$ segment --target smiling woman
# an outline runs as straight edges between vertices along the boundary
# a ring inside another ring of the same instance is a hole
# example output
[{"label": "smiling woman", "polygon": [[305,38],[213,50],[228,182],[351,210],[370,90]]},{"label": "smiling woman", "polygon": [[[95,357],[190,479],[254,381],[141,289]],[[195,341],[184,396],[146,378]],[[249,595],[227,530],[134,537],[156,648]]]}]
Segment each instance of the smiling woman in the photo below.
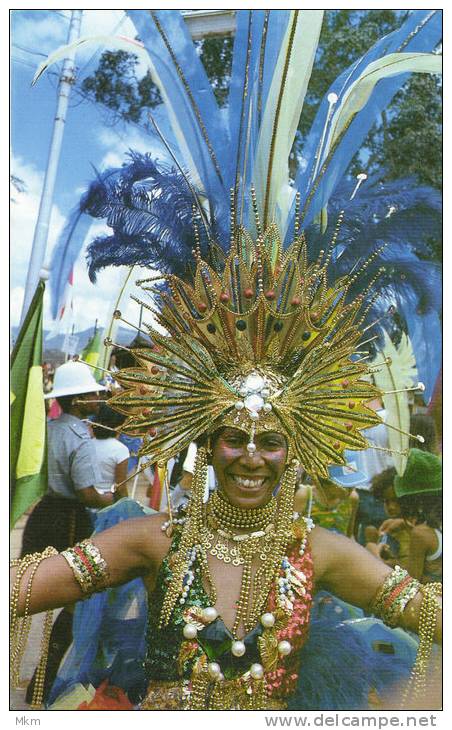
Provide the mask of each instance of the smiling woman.
[{"label": "smiling woman", "polygon": [[228,427],[216,432],[211,439],[212,449],[211,462],[214,468],[219,488],[231,504],[245,509],[249,509],[262,506],[270,500],[282,476],[287,460],[287,443],[284,435],[274,432],[265,432],[258,435],[255,440],[256,450],[251,455],[247,449],[249,437],[246,433],[238,429]]}]

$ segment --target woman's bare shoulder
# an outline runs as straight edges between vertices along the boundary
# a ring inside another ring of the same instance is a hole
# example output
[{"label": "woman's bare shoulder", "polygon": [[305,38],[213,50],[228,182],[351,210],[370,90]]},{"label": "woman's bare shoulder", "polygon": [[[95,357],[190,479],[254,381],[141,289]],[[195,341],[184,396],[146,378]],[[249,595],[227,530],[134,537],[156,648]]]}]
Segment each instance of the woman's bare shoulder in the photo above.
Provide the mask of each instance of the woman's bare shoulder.
[{"label": "woman's bare shoulder", "polygon": [[324,574],[335,568],[344,558],[362,557],[366,552],[364,548],[346,536],[342,534],[317,526],[310,533],[309,539],[312,555],[315,574],[317,579],[320,580]]},{"label": "woman's bare shoulder", "polygon": [[102,548],[108,545],[121,545],[122,551],[129,551],[130,555],[141,556],[140,562],[147,564],[160,564],[167,553],[171,542],[162,527],[168,518],[163,512],[132,518],[123,521],[109,529],[96,535],[95,541]]},{"label": "woman's bare shoulder", "polygon": [[136,532],[135,538],[143,551],[149,559],[155,562],[160,562],[168,551],[171,541],[167,535],[166,530],[162,528],[168,520],[168,515],[164,513],[156,513],[151,515],[147,515],[136,519],[132,527]]}]

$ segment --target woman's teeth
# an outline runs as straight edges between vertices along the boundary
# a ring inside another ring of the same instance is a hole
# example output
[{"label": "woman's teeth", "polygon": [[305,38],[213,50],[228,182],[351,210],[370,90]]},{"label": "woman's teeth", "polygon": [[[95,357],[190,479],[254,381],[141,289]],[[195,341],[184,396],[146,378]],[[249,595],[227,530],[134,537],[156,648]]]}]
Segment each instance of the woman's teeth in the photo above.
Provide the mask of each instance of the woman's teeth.
[{"label": "woman's teeth", "polygon": [[249,479],[240,477],[240,476],[235,475],[233,477],[237,484],[244,487],[254,487],[258,488],[258,487],[262,486],[263,482],[264,482],[264,478],[254,479]]}]

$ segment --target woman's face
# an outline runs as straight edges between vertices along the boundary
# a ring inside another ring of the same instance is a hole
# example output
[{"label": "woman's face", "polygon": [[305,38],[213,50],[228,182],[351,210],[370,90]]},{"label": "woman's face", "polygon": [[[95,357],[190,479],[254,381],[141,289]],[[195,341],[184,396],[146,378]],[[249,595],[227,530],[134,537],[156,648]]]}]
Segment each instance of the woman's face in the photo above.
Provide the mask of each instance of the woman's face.
[{"label": "woman's face", "polygon": [[285,467],[287,456],[287,443],[285,438],[282,434],[275,432],[268,432],[260,434],[255,437],[256,452],[251,456],[246,448],[249,441],[249,435],[236,428],[227,427],[221,430],[214,443],[212,451],[212,461],[219,487],[226,496],[231,504],[247,509],[259,507],[267,503],[270,499],[276,486],[279,482]]}]

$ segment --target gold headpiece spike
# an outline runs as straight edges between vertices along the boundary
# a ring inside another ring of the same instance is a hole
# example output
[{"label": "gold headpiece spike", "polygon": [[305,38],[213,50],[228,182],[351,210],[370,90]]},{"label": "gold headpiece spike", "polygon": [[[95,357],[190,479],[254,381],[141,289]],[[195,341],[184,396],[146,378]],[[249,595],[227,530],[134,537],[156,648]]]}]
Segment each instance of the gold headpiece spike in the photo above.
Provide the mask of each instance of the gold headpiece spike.
[{"label": "gold headpiece spike", "polygon": [[183,177],[193,197],[206,234],[210,242],[212,242],[210,234],[209,226],[207,225],[205,212],[200,202],[197,194],[190,180],[190,173],[184,170],[160,129],[151,113],[148,112],[148,116],[162,142],[174,163]]},{"label": "gold headpiece spike", "polygon": [[124,480],[119,483],[115,484],[116,487],[119,487],[131,480],[135,478],[135,477],[149,467],[149,464],[146,460],[146,463],[139,468],[138,468],[134,471]]},{"label": "gold headpiece spike", "polygon": [[[121,428],[113,428],[103,424],[98,423],[89,419],[81,419],[85,422],[92,426],[97,426],[116,433],[120,433],[121,432]],[[100,401],[97,400],[93,401],[80,401],[84,403],[94,402],[99,403],[99,402]]]},{"label": "gold headpiece spike", "polygon": [[362,357],[357,359],[353,361],[353,365],[358,364],[367,360],[370,358],[370,354],[367,354]]},{"label": "gold headpiece spike", "polygon": [[236,223],[236,204],[235,193],[234,188],[230,187],[230,244],[231,252],[234,248],[235,239]]},{"label": "gold headpiece spike", "polygon": [[257,275],[257,283],[258,295],[262,295],[264,293],[263,276],[263,270],[262,261],[261,248],[262,238],[258,237],[256,241],[256,253]]},{"label": "gold headpiece spike", "polygon": [[142,329],[122,317],[122,314],[120,310],[115,310],[113,313],[113,318],[121,321],[128,325],[134,329],[139,332],[142,332]]},{"label": "gold headpiece spike", "polygon": [[[98,406],[99,404],[99,399],[85,400],[79,399],[75,399],[71,401],[73,402],[71,403],[80,403],[87,404],[96,403]],[[83,419],[86,420],[90,423],[93,423],[88,419]]]},{"label": "gold headpiece spike", "polygon": [[136,286],[141,286],[146,283],[165,280],[167,278],[163,275],[158,275],[150,277],[143,279],[139,279],[135,281]]},{"label": "gold headpiece spike", "polygon": [[400,429],[394,425],[388,423],[384,423],[386,427],[396,431],[410,438],[418,441],[419,443],[424,444],[425,442],[425,438],[421,435],[419,434],[415,435],[401,429]]},{"label": "gold headpiece spike", "polygon": [[380,322],[387,318],[387,315],[385,314],[377,319],[369,325],[361,330],[362,334],[364,333],[373,327]]},{"label": "gold headpiece spike", "polygon": [[362,292],[362,296],[365,297],[369,294],[371,290],[382,274],[386,272],[386,267],[382,266],[378,270],[374,276],[363,291]]},{"label": "gold headpiece spike", "polygon": [[108,369],[95,365],[92,364],[84,360],[79,357],[77,361],[83,364],[85,364],[94,369],[99,370],[105,372],[109,374],[113,374],[111,373],[113,372]]},{"label": "gold headpiece spike", "polygon": [[[149,294],[159,295],[159,297],[162,293],[163,292],[155,287],[149,286],[151,287],[141,286],[142,290],[147,292]],[[194,253],[195,253],[194,249],[193,252]]]},{"label": "gold headpiece spike", "polygon": [[115,348],[124,350],[131,353],[133,352],[132,349],[126,346],[121,345],[112,341],[111,338],[106,337],[104,341],[104,345],[107,347],[113,347]]},{"label": "gold headpiece spike", "polygon": [[369,441],[368,447],[369,449],[376,450],[391,454],[397,454],[401,456],[407,456],[408,454],[408,449],[401,451],[394,449],[392,449],[375,445],[370,442]]},{"label": "gold headpiece spike", "polygon": [[295,204],[294,227],[294,237],[297,237],[299,235],[300,227],[300,208],[301,196],[299,191],[297,191],[295,197]]},{"label": "gold headpiece spike", "polygon": [[321,268],[321,264],[323,257],[325,253],[324,249],[321,249],[319,252],[317,259],[314,265],[314,271],[316,272]]},{"label": "gold headpiece spike", "polygon": [[192,208],[192,222],[194,234],[195,243],[194,252],[194,256],[198,262],[201,258],[200,237],[198,224],[199,216],[195,205]]},{"label": "gold headpiece spike", "polygon": [[362,346],[378,339],[380,338],[378,337],[380,336],[376,335],[358,344],[358,347],[362,347]]},{"label": "gold headpiece spike", "polygon": [[133,301],[137,302],[140,306],[142,306],[152,313],[155,317],[159,317],[160,313],[152,308],[149,304],[143,301],[133,294],[131,294],[130,297]]},{"label": "gold headpiece spike", "polygon": [[256,197],[256,190],[253,184],[251,187],[251,191],[252,205],[254,214],[257,236],[262,236],[262,231],[259,214]]},{"label": "gold headpiece spike", "polygon": [[378,363],[374,363],[369,370],[369,372],[373,372],[373,368],[379,367],[379,368],[384,366],[385,365],[391,365],[392,363],[392,359],[390,356],[386,356],[383,361]]},{"label": "gold headpiece spike", "polygon": [[386,243],[381,246],[363,262],[361,266],[349,279],[347,287],[349,289],[368,267],[384,250],[388,244]]},{"label": "gold headpiece spike", "polygon": [[367,305],[358,321],[357,320],[356,324],[359,328],[364,322],[370,310],[377,299],[381,296],[381,292],[375,292],[375,293],[370,299],[368,305]]},{"label": "gold headpiece spike", "polygon": [[412,392],[417,391],[424,392],[425,390],[425,385],[420,382],[415,386],[401,389],[388,391],[382,391],[383,395],[393,394],[407,392]]},{"label": "gold headpiece spike", "polygon": [[339,213],[334,232],[330,242],[328,246],[325,259],[323,263],[323,268],[326,270],[330,262],[331,258],[336,242],[343,220],[344,216],[344,210],[341,210]]}]

